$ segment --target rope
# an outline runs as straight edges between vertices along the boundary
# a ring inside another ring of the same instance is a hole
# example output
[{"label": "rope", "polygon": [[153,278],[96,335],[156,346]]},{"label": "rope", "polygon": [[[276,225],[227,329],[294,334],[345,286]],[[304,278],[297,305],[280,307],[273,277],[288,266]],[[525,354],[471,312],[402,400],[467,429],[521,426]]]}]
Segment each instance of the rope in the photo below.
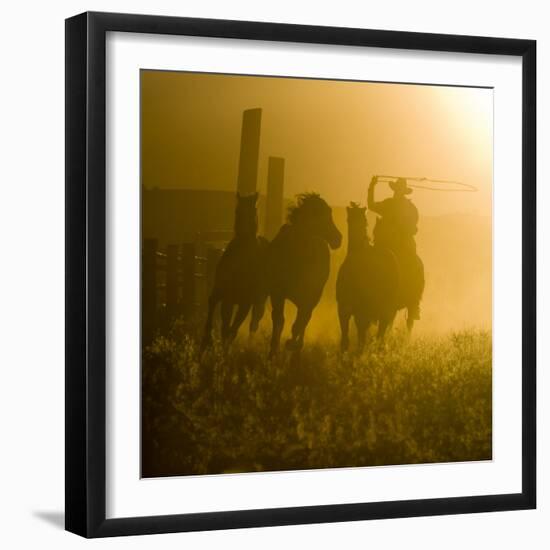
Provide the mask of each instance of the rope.
[{"label": "rope", "polygon": [[[408,185],[413,188],[423,189],[442,192],[476,192],[479,190],[473,185],[451,180],[439,180],[422,177],[404,177],[400,179],[404,179],[410,181],[430,182],[443,184],[446,185],[453,185],[460,188],[445,188],[429,186],[430,185],[408,184]],[[393,181],[399,178],[395,176],[391,176],[383,175],[376,178],[388,181],[389,180]]]}]

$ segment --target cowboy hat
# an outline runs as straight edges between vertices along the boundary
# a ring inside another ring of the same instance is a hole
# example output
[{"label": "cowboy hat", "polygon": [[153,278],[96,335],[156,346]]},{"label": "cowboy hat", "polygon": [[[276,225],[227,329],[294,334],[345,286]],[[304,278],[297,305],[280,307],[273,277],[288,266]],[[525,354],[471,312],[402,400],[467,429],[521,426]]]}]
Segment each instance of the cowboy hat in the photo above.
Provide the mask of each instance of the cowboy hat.
[{"label": "cowboy hat", "polygon": [[407,186],[406,179],[404,178],[398,178],[396,179],[398,180],[389,182],[389,185],[391,189],[395,192],[400,192],[404,194],[409,194],[413,192],[413,191],[414,190]]}]

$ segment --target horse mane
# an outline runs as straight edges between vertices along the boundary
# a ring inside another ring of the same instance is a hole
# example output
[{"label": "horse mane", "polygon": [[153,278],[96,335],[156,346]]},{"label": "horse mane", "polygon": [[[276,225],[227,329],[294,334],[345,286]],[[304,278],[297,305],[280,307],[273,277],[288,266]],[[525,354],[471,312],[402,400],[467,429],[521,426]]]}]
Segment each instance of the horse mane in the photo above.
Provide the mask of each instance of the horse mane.
[{"label": "horse mane", "polygon": [[304,192],[296,195],[296,201],[288,207],[287,218],[288,223],[293,224],[297,222],[303,217],[305,213],[311,212],[311,208],[321,204],[326,205],[326,202],[321,197],[319,193],[313,192]]}]

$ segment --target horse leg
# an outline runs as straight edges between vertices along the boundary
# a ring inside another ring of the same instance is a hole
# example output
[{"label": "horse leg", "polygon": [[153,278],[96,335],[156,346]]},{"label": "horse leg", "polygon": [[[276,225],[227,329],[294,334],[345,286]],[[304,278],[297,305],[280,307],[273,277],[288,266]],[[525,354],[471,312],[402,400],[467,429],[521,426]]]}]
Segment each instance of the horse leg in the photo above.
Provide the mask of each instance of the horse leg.
[{"label": "horse leg", "polygon": [[221,306],[221,321],[222,319],[221,333],[222,341],[225,342],[228,340],[230,333],[230,327],[233,314],[233,304],[228,301],[223,300]]},{"label": "horse leg", "polygon": [[409,335],[411,334],[414,323],[414,321],[420,319],[420,303],[424,290],[425,283],[424,268],[423,264],[420,259],[416,256],[415,268],[414,270],[413,287],[410,300],[407,307],[407,327]]},{"label": "horse leg", "polygon": [[[408,307],[407,310],[407,318],[406,322],[407,330],[409,336],[411,335],[414,323],[414,321],[418,318],[418,314],[416,313],[415,312],[415,308]],[[418,305],[414,307],[418,308]]]},{"label": "horse leg", "polygon": [[379,324],[378,328],[377,337],[378,341],[381,342],[384,340],[385,334],[389,324],[387,319],[383,318],[379,320]]},{"label": "horse leg", "polygon": [[270,357],[273,357],[278,352],[279,348],[281,334],[284,326],[284,298],[271,295],[272,313],[272,333],[270,351]]},{"label": "horse leg", "polygon": [[346,352],[349,346],[349,322],[351,316],[349,312],[340,306],[338,308],[338,313],[341,331],[341,351],[342,353]]},{"label": "horse leg", "polygon": [[266,300],[265,297],[256,301],[252,306],[252,312],[250,326],[249,331],[250,329],[250,337],[258,330],[259,324],[264,315],[265,309],[265,302]]},{"label": "horse leg", "polygon": [[202,340],[200,349],[201,353],[208,347],[212,344],[212,328],[214,312],[219,300],[219,296],[213,292],[209,298],[207,319],[205,325],[204,332]]},{"label": "horse leg", "polygon": [[359,316],[355,315],[355,322],[357,333],[357,350],[358,354],[362,353],[364,349],[366,341],[367,329],[369,324],[367,320],[363,316]]},{"label": "horse leg", "polygon": [[377,337],[380,342],[383,342],[387,329],[393,325],[394,319],[397,312],[396,311],[391,314],[383,315],[380,317],[379,322]]},{"label": "horse leg", "polygon": [[304,340],[305,329],[312,315],[312,308],[308,307],[299,307],[298,310],[295,321],[292,328],[292,337],[285,343],[288,350],[298,351],[302,349]]},{"label": "horse leg", "polygon": [[239,329],[249,312],[251,307],[251,303],[240,303],[234,318],[229,332],[229,336],[228,341],[231,342],[236,338]]}]

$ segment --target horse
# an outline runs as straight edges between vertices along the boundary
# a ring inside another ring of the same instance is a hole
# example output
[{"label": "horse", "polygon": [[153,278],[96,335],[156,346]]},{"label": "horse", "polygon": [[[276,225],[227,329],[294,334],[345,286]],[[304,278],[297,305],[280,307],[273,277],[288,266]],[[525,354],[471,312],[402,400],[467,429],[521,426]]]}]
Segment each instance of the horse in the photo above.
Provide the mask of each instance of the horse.
[{"label": "horse", "polygon": [[411,254],[407,253],[401,253],[397,248],[394,253],[397,259],[401,274],[401,282],[398,295],[398,310],[405,309],[407,310],[406,324],[409,335],[411,334],[415,320],[419,319],[419,305],[423,295],[425,285],[424,270],[424,265],[420,257],[415,253]]},{"label": "horse", "polygon": [[336,295],[341,333],[341,351],[346,352],[349,346],[349,322],[353,316],[357,331],[358,352],[363,351],[367,330],[372,323],[378,323],[378,339],[382,340],[387,329],[392,323],[398,308],[399,278],[399,271],[396,259],[392,252],[386,249],[370,246],[367,229],[366,209],[352,202],[347,209],[348,237],[348,248],[346,256],[338,272],[336,286]]},{"label": "horse", "polygon": [[413,237],[405,238],[400,237],[398,231],[391,232],[392,238],[387,238],[382,241],[375,240],[374,249],[393,254],[397,262],[400,276],[397,297],[397,310],[407,309],[406,325],[409,335],[411,334],[415,320],[419,319],[419,306],[423,295],[425,283],[424,272],[424,265],[421,259],[416,252],[416,246]]},{"label": "horse", "polygon": [[286,343],[286,348],[298,352],[303,346],[305,330],[310,320],[313,311],[320,300],[325,285],[329,277],[330,263],[330,250],[339,248],[343,237],[333,222],[331,207],[316,193],[302,193],[297,196],[296,203],[289,208],[286,222],[268,246],[268,282],[272,311],[272,333],[270,349],[270,357],[274,356],[279,350],[281,333],[284,327],[284,306],[287,299],[296,305],[297,313],[292,329],[292,336]]},{"label": "horse", "polygon": [[[243,196],[237,192],[237,201],[235,213],[234,236],[225,249],[216,268],[213,287],[208,302],[208,312],[201,347],[203,351],[212,343],[212,328],[214,315],[217,305],[221,302],[221,336],[224,343],[229,344],[234,340],[241,325],[252,308],[250,331],[252,335],[257,329],[264,312],[265,303],[267,299],[266,274],[266,256],[268,240],[257,236],[258,223],[256,203],[258,198],[258,193],[247,196]],[[234,315],[235,305],[237,309]]]}]

